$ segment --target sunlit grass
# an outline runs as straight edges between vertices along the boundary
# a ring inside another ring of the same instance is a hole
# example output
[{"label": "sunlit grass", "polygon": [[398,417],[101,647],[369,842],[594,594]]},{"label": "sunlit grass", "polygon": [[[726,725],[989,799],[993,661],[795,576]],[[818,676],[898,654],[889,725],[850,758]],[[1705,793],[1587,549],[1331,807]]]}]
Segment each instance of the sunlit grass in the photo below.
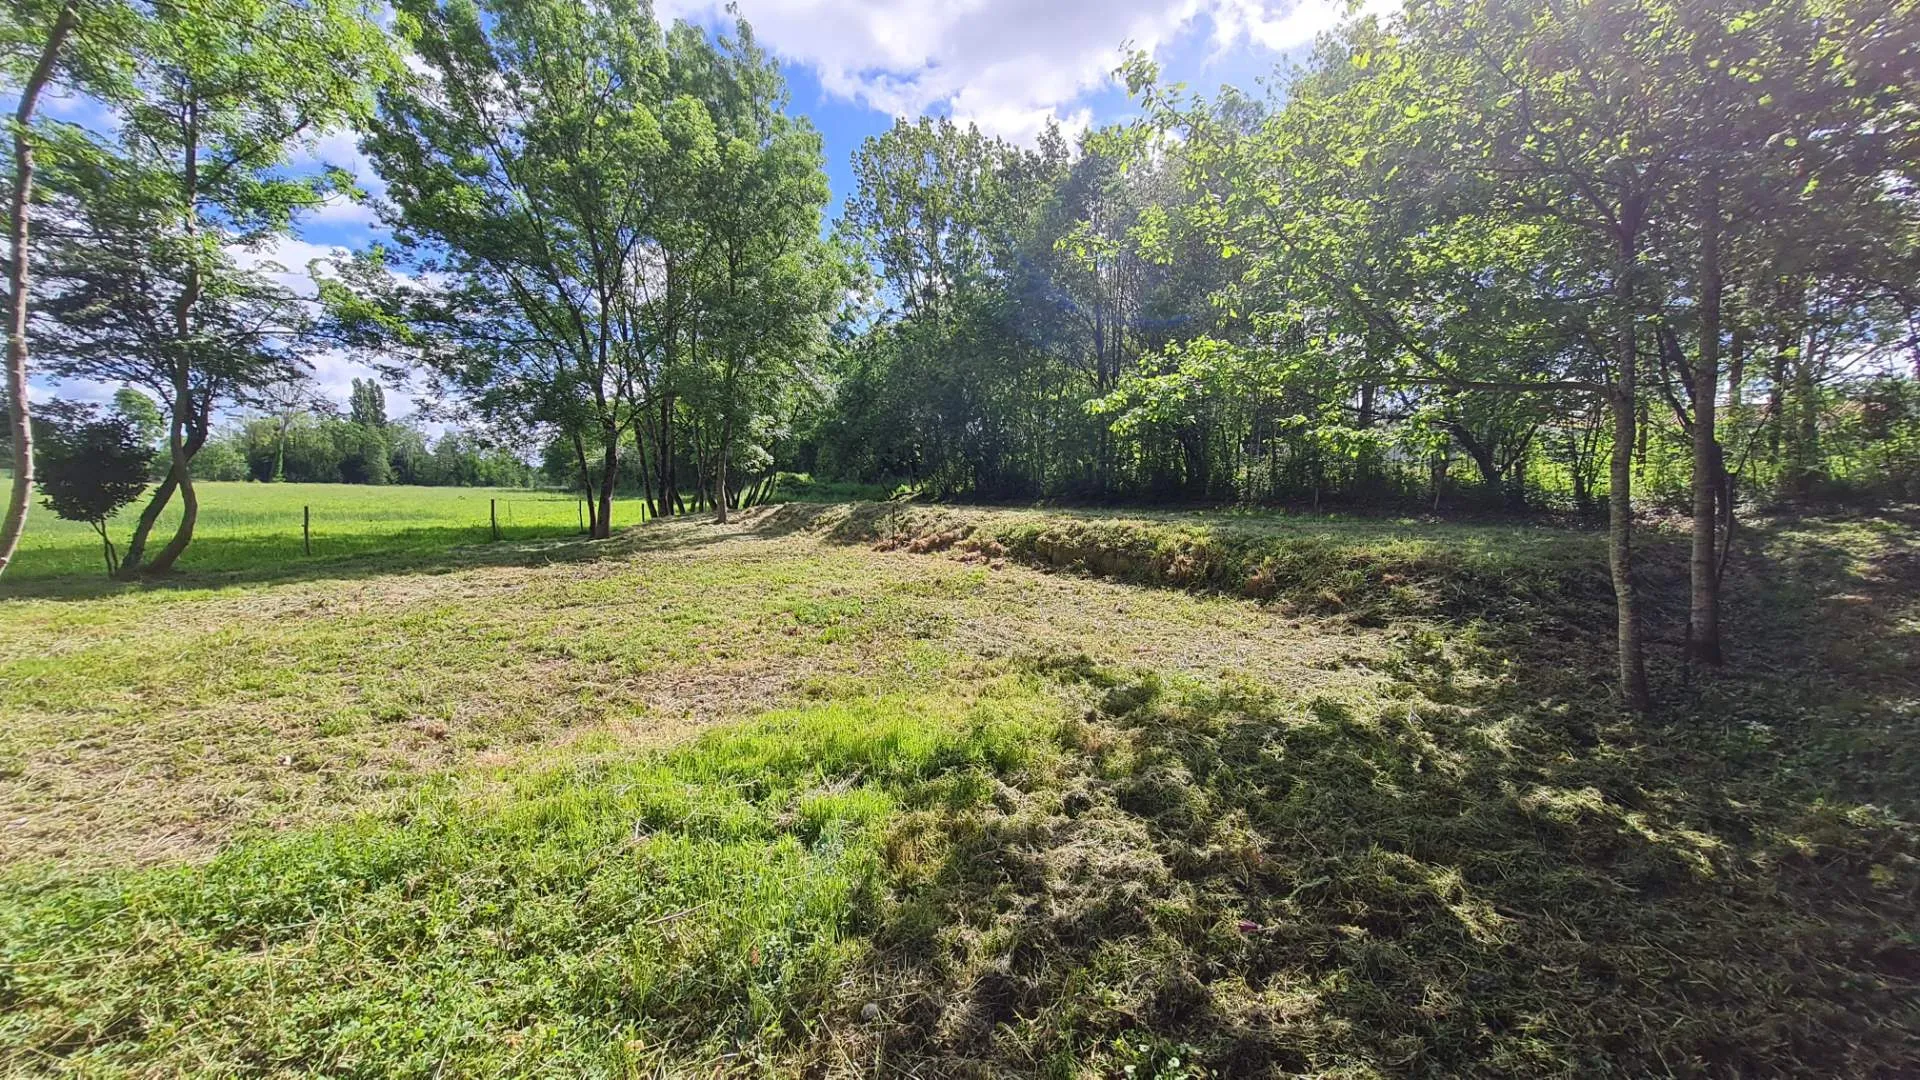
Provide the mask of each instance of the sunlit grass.
[{"label": "sunlit grass", "polygon": [[[0,1072],[147,1075],[1323,1076],[1907,1075],[1916,1065],[1912,912],[1920,901],[1920,831],[1915,825],[1916,530],[1905,519],[1780,523],[1746,532],[1728,604],[1730,669],[1688,673],[1657,652],[1658,715],[1633,719],[1611,705],[1600,538],[1545,528],[1256,515],[1094,514],[883,506],[759,510],[723,528],[699,518],[649,524],[611,540],[476,537],[446,504],[452,546],[232,573],[212,557],[165,586],[26,589],[0,610]],[[1645,588],[1656,643],[1686,610],[1675,553],[1656,546]],[[362,537],[390,537],[400,518],[367,517]]]},{"label": "sunlit grass", "polygon": [[[455,545],[486,543],[493,538],[490,513],[496,507],[502,539],[523,540],[580,533],[584,517],[578,497],[568,493],[520,489],[235,482],[196,483],[200,501],[194,541],[177,566],[184,571],[245,571],[364,556],[429,554]],[[15,562],[0,581],[0,596],[5,596],[8,582],[105,572],[99,541],[87,524],[62,520],[36,503]],[[115,542],[123,548],[145,503],[144,499],[123,510],[110,525]],[[644,520],[644,504],[636,497],[615,502],[614,525],[621,528]],[[181,516],[177,496],[155,529],[156,543],[165,543]],[[303,514],[311,510],[311,556],[303,540]]]}]

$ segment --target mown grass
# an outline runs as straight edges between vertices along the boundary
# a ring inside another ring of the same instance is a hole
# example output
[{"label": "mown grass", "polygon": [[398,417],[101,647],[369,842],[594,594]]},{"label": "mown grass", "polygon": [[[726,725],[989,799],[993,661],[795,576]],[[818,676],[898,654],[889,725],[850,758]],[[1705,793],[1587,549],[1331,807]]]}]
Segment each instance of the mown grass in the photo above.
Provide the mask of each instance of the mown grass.
[{"label": "mown grass", "polygon": [[460,1073],[619,1071],[652,1061],[684,1061],[821,1034],[836,979],[858,955],[857,930],[874,916],[885,823],[910,807],[966,808],[988,801],[992,777],[1013,774],[1046,745],[1052,713],[1028,686],[987,683],[967,698],[877,696],[779,712],[661,757],[514,775],[509,792],[477,798],[457,785],[422,794],[396,816],[254,841],[203,866],[49,887],[17,882],[4,908],[1,1044],[36,1051],[11,1059],[16,1068],[68,1054],[68,1064],[207,1072],[288,1069],[422,1075],[456,1062]]},{"label": "mown grass", "polygon": [[[580,531],[578,497],[564,492],[511,489],[280,483],[204,482],[195,485],[201,503],[193,543],[178,565],[182,571],[229,573],[332,565],[344,560],[443,556],[449,548],[491,541],[490,502],[497,502],[501,537],[517,541],[572,535]],[[86,577],[106,572],[98,538],[87,524],[65,521],[36,504],[16,560],[0,583],[0,597],[12,587],[64,577]],[[110,524],[115,543],[123,548],[145,503],[143,499],[122,510]],[[615,527],[637,524],[645,517],[640,499],[616,501]],[[177,498],[162,517],[155,533],[163,544],[181,517]],[[303,545],[303,508],[312,513],[312,555]]]},{"label": "mown grass", "polygon": [[[659,522],[614,543],[530,547],[525,563],[464,555],[433,573],[370,573],[341,601],[326,581],[274,579],[0,605],[0,686],[26,715],[1,785],[34,834],[0,874],[0,1071],[86,1074],[1144,1076],[1902,1076],[1920,1069],[1919,830],[1920,530],[1906,518],[1774,522],[1746,535],[1728,613],[1732,662],[1723,674],[1662,665],[1660,714],[1634,721],[1606,698],[1607,621],[1587,596],[1601,553],[1594,535],[1486,527],[1453,536],[1444,524],[1081,515],[852,507],[762,512],[731,528]],[[276,769],[267,744],[284,738],[316,773],[356,746],[372,779],[416,755],[409,723],[425,714],[445,728],[409,782],[377,799],[341,784],[319,799],[270,789],[199,844],[155,855],[139,838],[178,821],[165,785],[220,791],[238,767]],[[152,762],[102,799],[61,783],[153,727]],[[1653,538],[1655,640],[1677,615],[1669,555]],[[95,812],[97,838],[61,826],[67,796]],[[1275,568],[1265,596],[1248,599],[1243,569]],[[340,711],[360,717],[349,732],[320,733]],[[108,812],[114,802],[156,802],[148,814]],[[180,654],[154,675],[139,658]]]}]

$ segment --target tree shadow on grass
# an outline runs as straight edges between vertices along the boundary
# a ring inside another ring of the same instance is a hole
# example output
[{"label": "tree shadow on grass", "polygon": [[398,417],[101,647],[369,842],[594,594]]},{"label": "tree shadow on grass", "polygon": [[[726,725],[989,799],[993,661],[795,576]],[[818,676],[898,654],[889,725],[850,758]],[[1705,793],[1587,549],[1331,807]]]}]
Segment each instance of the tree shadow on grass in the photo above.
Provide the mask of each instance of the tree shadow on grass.
[{"label": "tree shadow on grass", "polygon": [[[921,808],[888,841],[889,862],[908,886],[876,916],[878,943],[867,976],[885,1013],[860,1050],[891,1075],[1179,1075],[1198,1065],[1217,1075],[1710,1075],[1901,1076],[1920,1070],[1920,945],[1910,926],[1920,902],[1920,830],[1882,806],[1912,806],[1914,774],[1836,771],[1831,744],[1891,730],[1912,740],[1911,664],[1840,670],[1851,702],[1811,701],[1835,682],[1832,652],[1877,632],[1913,661],[1911,530],[1879,550],[1761,541],[1744,571],[1767,587],[1738,595],[1730,610],[1752,639],[1736,663],[1767,662],[1767,671],[1698,679],[1672,691],[1658,719],[1633,722],[1606,703],[1604,632],[1534,634],[1526,625],[1402,636],[1384,695],[1364,700],[1284,700],[1259,685],[1169,686],[1067,657],[1037,664],[1083,696],[1087,711],[1061,733],[1059,760],[1029,776],[1004,777],[987,808]],[[1750,714],[1771,710],[1792,715],[1763,727]]]},{"label": "tree shadow on grass", "polygon": [[320,539],[312,556],[303,555],[298,538],[213,536],[196,539],[173,572],[132,582],[114,581],[101,574],[10,578],[0,585],[0,603],[7,599],[93,599],[143,589],[196,590],[323,580],[351,580],[395,574],[431,574],[494,566],[538,566],[556,563],[588,563],[631,554],[637,547],[631,531],[600,542],[569,533],[534,534],[527,529],[491,542],[487,528],[440,527],[402,530],[376,536]]},{"label": "tree shadow on grass", "polygon": [[[93,600],[146,588],[182,590],[411,575],[441,575],[485,567],[543,567],[560,563],[597,563],[645,552],[689,552],[740,537],[779,538],[805,529],[815,516],[834,507],[820,503],[784,503],[767,511],[743,511],[746,528],[710,527],[710,512],[687,513],[621,528],[605,540],[590,540],[572,528],[501,527],[501,539],[493,540],[489,527],[398,528],[389,532],[316,532],[311,556],[304,552],[299,533],[228,537],[217,533],[196,537],[172,573],[121,583],[95,571],[41,575],[33,571],[33,551],[7,578],[0,578],[0,603],[10,600]],[[85,548],[82,559],[95,559],[94,549]],[[62,561],[81,561],[64,552]],[[862,518],[857,508],[848,519]]]}]

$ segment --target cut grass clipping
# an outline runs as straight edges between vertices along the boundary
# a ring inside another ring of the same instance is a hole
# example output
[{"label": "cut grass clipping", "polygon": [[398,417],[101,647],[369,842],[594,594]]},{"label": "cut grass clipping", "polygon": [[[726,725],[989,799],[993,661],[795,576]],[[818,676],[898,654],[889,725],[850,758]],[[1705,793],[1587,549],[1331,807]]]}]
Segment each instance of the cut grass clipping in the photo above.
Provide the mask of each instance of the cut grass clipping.
[{"label": "cut grass clipping", "polygon": [[1441,661],[1417,647],[1391,703],[1283,702],[1252,686],[1164,685],[1071,658],[1023,663],[947,695],[865,697],[787,710],[634,764],[590,756],[476,804],[453,786],[392,817],[244,842],[206,865],[10,887],[0,906],[0,1037],[9,1067],[213,1073],[306,1070],[368,1075],[629,1074],[655,1069],[955,1075],[1631,1075],[1761,1071],[1888,1076],[1912,1061],[1914,944],[1906,922],[1920,889],[1912,829],[1873,809],[1754,810],[1763,789],[1729,783],[1648,787],[1635,778],[1648,760],[1686,751],[1640,744],[1570,755],[1555,733],[1513,720],[1490,727],[1422,695]]}]

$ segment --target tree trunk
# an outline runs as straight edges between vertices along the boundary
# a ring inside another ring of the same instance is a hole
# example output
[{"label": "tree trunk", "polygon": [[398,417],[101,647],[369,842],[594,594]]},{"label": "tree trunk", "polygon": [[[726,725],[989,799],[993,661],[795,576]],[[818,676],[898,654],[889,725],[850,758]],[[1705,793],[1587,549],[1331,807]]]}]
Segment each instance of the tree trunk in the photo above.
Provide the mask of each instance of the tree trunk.
[{"label": "tree trunk", "polygon": [[1731,421],[1738,423],[1737,412],[1743,407],[1743,390],[1746,357],[1750,336],[1746,328],[1738,322],[1737,318],[1731,333],[1727,378],[1728,400]]},{"label": "tree trunk", "polygon": [[1793,464],[1793,489],[1796,500],[1803,503],[1811,501],[1815,492],[1816,481],[1822,478],[1823,470],[1819,462],[1818,435],[1818,396],[1813,374],[1813,361],[1808,347],[1804,343],[1793,365],[1795,422],[1789,457]]},{"label": "tree trunk", "polygon": [[1702,209],[1699,353],[1693,372],[1692,527],[1690,562],[1690,613],[1687,646],[1690,659],[1717,667],[1722,661],[1718,606],[1720,571],[1718,556],[1716,498],[1721,488],[1721,454],[1716,435],[1716,398],[1718,390],[1723,281],[1719,255],[1719,200],[1716,176],[1708,175]]},{"label": "tree trunk", "polygon": [[287,413],[282,417],[278,427],[275,462],[270,479],[274,482],[284,482],[284,454],[287,439],[293,417],[293,413]]},{"label": "tree trunk", "polygon": [[598,512],[590,535],[590,539],[608,539],[611,534],[611,517],[613,490],[617,480],[618,462],[618,429],[609,423],[603,426],[603,458],[598,497]]},{"label": "tree trunk", "polygon": [[176,483],[183,500],[183,518],[173,537],[157,556],[140,571],[155,575],[168,572],[191,541],[197,521],[197,494],[193,487],[191,472],[191,461],[203,447],[211,431],[211,398],[203,398],[196,411],[184,396],[190,419],[184,442],[176,445],[175,454],[177,465]]},{"label": "tree trunk", "polygon": [[579,480],[582,490],[582,500],[588,513],[587,530],[589,538],[595,537],[599,515],[599,503],[591,469],[586,456],[584,441],[576,430],[570,435],[575,453],[575,463],[579,473]]},{"label": "tree trunk", "polygon": [[1637,363],[1636,319],[1633,308],[1637,256],[1633,232],[1623,232],[1619,239],[1620,248],[1615,287],[1618,309],[1616,383],[1613,395],[1614,433],[1611,461],[1609,501],[1609,566],[1616,597],[1618,688],[1624,705],[1637,712],[1646,712],[1650,706],[1635,586],[1632,577],[1632,479],[1637,421],[1636,367]]},{"label": "tree trunk", "polygon": [[709,490],[711,475],[707,467],[706,440],[701,426],[696,421],[692,426],[688,442],[693,452],[696,510],[711,502],[711,494]]},{"label": "tree trunk", "polygon": [[32,72],[21,89],[15,116],[13,148],[16,181],[10,198],[9,311],[7,357],[7,384],[13,455],[13,472],[5,517],[0,519],[0,575],[4,573],[19,545],[30,505],[34,478],[29,386],[27,379],[30,199],[35,165],[29,128],[40,97],[51,77],[57,58],[76,22],[75,4],[70,0],[60,10]]},{"label": "tree trunk", "polygon": [[642,423],[643,417],[635,417],[634,432],[636,452],[638,457],[637,470],[642,482],[643,505],[646,515],[650,518],[659,516],[658,504],[655,500],[654,482],[647,445],[649,425]]},{"label": "tree trunk", "polygon": [[662,397],[658,438],[658,455],[660,515],[666,516],[677,512],[678,495],[674,472],[672,436],[672,395],[663,393]]},{"label": "tree trunk", "polygon": [[727,524],[729,502],[727,484],[727,464],[732,424],[730,413],[723,421],[720,442],[716,455],[716,474],[715,489],[716,523]]},{"label": "tree trunk", "polygon": [[1525,512],[1528,508],[1527,497],[1526,448],[1524,443],[1517,456],[1511,459],[1506,467],[1507,475],[1504,487],[1506,507],[1511,512]]},{"label": "tree trunk", "polygon": [[[199,425],[192,424],[197,411],[192,396],[191,340],[193,311],[201,295],[202,281],[198,263],[189,258],[180,295],[174,306],[173,346],[179,351],[174,360],[174,393],[170,434],[171,464],[169,476],[143,514],[120,570],[120,577],[130,579],[144,572],[161,573],[169,569],[190,541],[197,516],[197,499],[191,487],[190,461],[206,438],[213,388],[209,383],[201,410],[205,415]],[[190,239],[197,235],[198,149],[198,121],[196,108],[189,103],[184,120],[182,199],[185,206],[185,233]],[[183,520],[172,539],[150,566],[144,563],[144,546],[161,509],[176,488],[183,494]]]},{"label": "tree trunk", "polygon": [[[1769,364],[1769,389],[1766,422],[1768,435],[1768,458],[1778,464],[1787,443],[1786,390],[1789,358],[1796,354],[1805,323],[1805,289],[1790,278],[1783,278],[1778,284],[1773,331],[1773,349]],[[1779,477],[1779,492],[1786,495],[1794,490],[1795,480],[1791,464]]]},{"label": "tree trunk", "polygon": [[168,543],[144,570],[147,575],[157,575],[169,572],[191,541],[197,521],[197,496],[192,483],[189,460],[181,468],[178,488],[182,499],[183,515],[181,523]]},{"label": "tree trunk", "polygon": [[178,476],[179,464],[176,456],[165,478],[149,500],[137,522],[126,552],[116,573],[117,577],[123,580],[131,580],[137,577],[143,562],[146,545],[160,515],[178,487]]}]

